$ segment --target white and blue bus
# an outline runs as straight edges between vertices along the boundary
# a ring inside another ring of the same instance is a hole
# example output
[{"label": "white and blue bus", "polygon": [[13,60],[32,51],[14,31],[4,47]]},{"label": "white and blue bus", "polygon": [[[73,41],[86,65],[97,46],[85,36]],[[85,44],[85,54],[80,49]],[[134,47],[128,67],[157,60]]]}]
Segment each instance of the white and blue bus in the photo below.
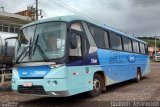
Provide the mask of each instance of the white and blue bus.
[{"label": "white and blue bus", "polygon": [[57,17],[45,19],[35,22],[26,25],[21,28],[19,33],[18,38],[16,45],[14,63],[12,79],[12,89],[17,92],[23,94],[37,95],[59,97],[70,96],[81,93],[86,92],[92,97],[100,95],[102,91],[106,86],[117,83],[132,79],[136,79],[138,81],[145,75],[149,73],[150,69],[147,43],[107,26],[98,24],[77,16],[60,16],[62,17]]}]

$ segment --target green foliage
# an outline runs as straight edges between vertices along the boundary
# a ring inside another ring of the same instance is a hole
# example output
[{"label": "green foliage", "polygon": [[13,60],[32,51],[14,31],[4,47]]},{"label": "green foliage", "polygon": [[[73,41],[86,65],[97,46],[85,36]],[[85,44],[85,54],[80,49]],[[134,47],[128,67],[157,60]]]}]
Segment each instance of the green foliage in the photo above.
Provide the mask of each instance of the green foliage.
[{"label": "green foliage", "polygon": [[[140,37],[137,39],[140,39],[148,43],[149,46],[155,46],[155,38],[153,37]],[[156,42],[156,44],[159,49],[160,47],[160,39],[156,39],[157,44]]]}]

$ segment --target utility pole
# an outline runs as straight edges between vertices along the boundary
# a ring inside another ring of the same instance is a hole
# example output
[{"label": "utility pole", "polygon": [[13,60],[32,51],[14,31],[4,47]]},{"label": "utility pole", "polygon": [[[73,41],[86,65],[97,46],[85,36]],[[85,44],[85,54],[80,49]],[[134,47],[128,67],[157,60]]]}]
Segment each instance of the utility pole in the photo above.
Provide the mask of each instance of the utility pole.
[{"label": "utility pole", "polygon": [[36,22],[38,19],[38,0],[36,0]]},{"label": "utility pole", "polygon": [[155,36],[155,56],[156,54],[156,34]]},{"label": "utility pole", "polygon": [[28,11],[31,13],[31,17],[33,21],[38,21],[39,20],[39,16],[41,16],[41,19],[43,17],[42,14],[42,9],[38,9],[38,0],[34,0],[36,1],[36,2],[35,6],[36,4],[35,8],[32,6],[27,7]]}]

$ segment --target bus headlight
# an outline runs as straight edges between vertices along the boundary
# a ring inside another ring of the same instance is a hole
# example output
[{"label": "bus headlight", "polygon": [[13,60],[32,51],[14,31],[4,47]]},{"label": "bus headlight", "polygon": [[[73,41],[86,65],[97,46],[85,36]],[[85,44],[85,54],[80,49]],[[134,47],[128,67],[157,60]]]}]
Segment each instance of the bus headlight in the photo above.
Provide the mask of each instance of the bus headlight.
[{"label": "bus headlight", "polygon": [[53,82],[54,85],[57,85],[58,83],[55,79]]},{"label": "bus headlight", "polygon": [[52,85],[52,83],[49,79],[49,81],[47,81],[48,85]]},{"label": "bus headlight", "polygon": [[54,86],[58,84],[58,82],[56,80],[52,81],[48,80],[50,81],[47,81],[48,85],[51,85],[49,86],[53,85],[54,85]]}]

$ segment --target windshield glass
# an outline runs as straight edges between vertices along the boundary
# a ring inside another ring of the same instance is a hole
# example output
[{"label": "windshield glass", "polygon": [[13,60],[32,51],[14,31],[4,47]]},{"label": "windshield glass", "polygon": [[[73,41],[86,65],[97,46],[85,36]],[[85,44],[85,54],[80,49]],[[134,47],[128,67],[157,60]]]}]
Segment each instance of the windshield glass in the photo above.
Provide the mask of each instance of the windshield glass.
[{"label": "windshield glass", "polygon": [[27,27],[20,30],[20,35],[19,33],[18,40],[19,42],[16,48],[16,57],[15,59],[19,62],[36,61],[48,60],[62,58],[64,55],[65,46],[66,30],[66,24],[63,22],[50,22],[48,23],[44,23],[32,26]]}]

